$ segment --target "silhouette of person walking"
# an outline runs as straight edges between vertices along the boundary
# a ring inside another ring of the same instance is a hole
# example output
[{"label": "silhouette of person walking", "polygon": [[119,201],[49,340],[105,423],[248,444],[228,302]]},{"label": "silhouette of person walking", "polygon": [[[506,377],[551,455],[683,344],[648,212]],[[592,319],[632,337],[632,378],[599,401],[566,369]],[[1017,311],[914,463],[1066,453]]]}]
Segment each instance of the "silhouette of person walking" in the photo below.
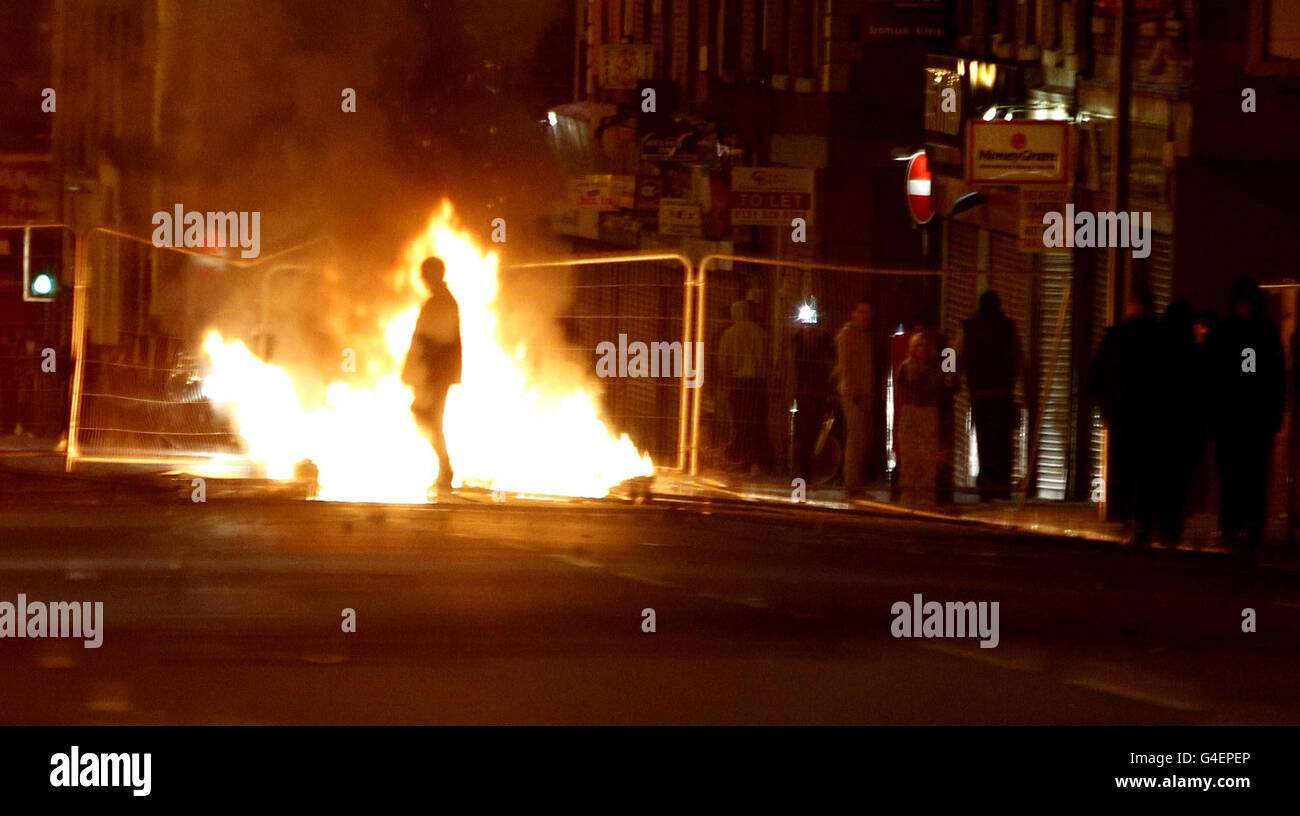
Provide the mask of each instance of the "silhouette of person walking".
[{"label": "silhouette of person walking", "polygon": [[421,265],[421,276],[431,295],[420,311],[402,373],[402,381],[411,387],[414,393],[411,411],[421,429],[429,436],[439,464],[438,478],[434,486],[439,493],[452,489],[453,472],[447,449],[444,428],[444,410],[450,386],[460,382],[462,371],[462,353],[458,304],[444,282],[445,265],[439,258],[429,257]]},{"label": "silhouette of person walking", "polygon": [[1264,294],[1255,281],[1243,278],[1232,287],[1230,314],[1212,337],[1218,398],[1215,440],[1221,486],[1220,522],[1226,544],[1242,553],[1252,550],[1262,539],[1267,502],[1269,462],[1275,436],[1280,429],[1286,401],[1285,360],[1278,329],[1266,316]]},{"label": "silhouette of person walking", "polygon": [[963,348],[958,357],[959,365],[963,365],[971,400],[972,418],[975,427],[979,465],[977,480],[981,500],[1010,497],[1013,456],[1013,439],[1018,417],[1014,395],[1015,382],[1023,367],[1022,354],[1015,323],[1001,311],[1000,297],[990,289],[981,295],[976,315],[964,322]]},{"label": "silhouette of person walking", "polygon": [[1091,393],[1106,422],[1108,431],[1107,510],[1111,518],[1131,525],[1135,544],[1143,547],[1150,542],[1151,529],[1159,507],[1160,450],[1158,429],[1162,412],[1158,405],[1160,376],[1166,361],[1160,359],[1160,334],[1150,293],[1142,292],[1134,295],[1125,306],[1125,321],[1108,329],[1093,366],[1090,378]]},{"label": "silhouette of person walking", "polygon": [[1179,300],[1168,306],[1159,326],[1161,364],[1151,373],[1161,381],[1154,395],[1157,401],[1154,410],[1159,421],[1154,424],[1158,476],[1156,489],[1158,506],[1151,517],[1144,520],[1149,524],[1158,524],[1160,540],[1167,547],[1176,547],[1183,533],[1187,512],[1187,498],[1196,479],[1206,447],[1209,416],[1209,394],[1201,377],[1211,368],[1205,343],[1197,341],[1196,316],[1188,301]]}]

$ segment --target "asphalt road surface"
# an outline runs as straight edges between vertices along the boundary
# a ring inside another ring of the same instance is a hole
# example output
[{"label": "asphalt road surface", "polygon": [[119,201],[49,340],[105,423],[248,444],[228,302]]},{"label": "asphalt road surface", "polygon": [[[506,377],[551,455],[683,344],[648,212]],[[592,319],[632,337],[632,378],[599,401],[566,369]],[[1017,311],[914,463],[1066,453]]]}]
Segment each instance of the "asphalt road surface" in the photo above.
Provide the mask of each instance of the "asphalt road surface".
[{"label": "asphalt road surface", "polygon": [[[74,487],[0,495],[0,601],[103,601],[103,644],[90,650],[74,639],[0,638],[0,722],[9,724],[470,723],[640,723],[1139,724],[1300,722],[1300,574],[1275,568],[1246,567],[1218,554],[1148,551],[882,516],[711,503],[491,501],[487,494],[428,506],[351,505],[215,494],[196,504],[184,493],[124,487],[88,496]],[[999,602],[999,645],[982,650],[974,638],[894,638],[891,606],[918,593],[927,601]],[[1254,609],[1258,632],[1241,631],[1245,608]],[[356,632],[343,632],[344,609],[355,611]],[[642,629],[653,609],[654,633]]]}]

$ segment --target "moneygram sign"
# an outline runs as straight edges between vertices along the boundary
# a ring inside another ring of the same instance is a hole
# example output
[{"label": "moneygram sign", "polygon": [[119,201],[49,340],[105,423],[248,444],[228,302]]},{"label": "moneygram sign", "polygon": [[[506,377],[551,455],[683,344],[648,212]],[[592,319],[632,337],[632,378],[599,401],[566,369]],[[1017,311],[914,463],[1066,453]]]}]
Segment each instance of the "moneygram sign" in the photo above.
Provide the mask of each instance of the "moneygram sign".
[{"label": "moneygram sign", "polygon": [[790,225],[793,218],[802,218],[810,224],[813,219],[813,197],[815,182],[815,171],[810,169],[759,167],[737,167],[732,169],[730,199],[731,223],[741,225]]},{"label": "moneygram sign", "polygon": [[987,122],[980,120],[969,120],[967,126],[966,174],[968,183],[975,185],[1065,184],[1069,182],[1070,159],[1070,126],[1067,122],[1038,121]]}]

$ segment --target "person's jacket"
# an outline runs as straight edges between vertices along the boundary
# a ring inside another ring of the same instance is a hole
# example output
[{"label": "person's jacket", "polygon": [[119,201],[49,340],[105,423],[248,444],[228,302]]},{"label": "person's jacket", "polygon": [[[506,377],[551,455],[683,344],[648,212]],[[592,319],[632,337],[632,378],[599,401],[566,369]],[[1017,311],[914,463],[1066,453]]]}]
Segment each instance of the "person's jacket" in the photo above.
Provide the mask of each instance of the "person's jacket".
[{"label": "person's jacket", "polygon": [[722,332],[719,343],[719,372],[722,376],[746,379],[765,379],[766,369],[764,361],[766,338],[765,333],[750,316],[750,303],[744,301],[736,301],[731,304],[732,325]]},{"label": "person's jacket", "polygon": [[1014,390],[1016,378],[1022,366],[1022,350],[1014,322],[1000,311],[982,311],[963,323],[963,347],[958,357],[958,365],[964,370],[967,385],[973,399],[990,398],[1010,398]]},{"label": "person's jacket", "polygon": [[[1216,392],[1218,420],[1221,428],[1230,432],[1260,430],[1275,434],[1280,428],[1286,405],[1286,377],[1285,358],[1278,329],[1262,315],[1243,320],[1235,317],[1223,323],[1211,338],[1214,348],[1215,366],[1218,379]],[[1253,355],[1253,366],[1248,362]]]},{"label": "person's jacket", "polygon": [[856,402],[872,399],[877,393],[883,354],[886,345],[883,339],[877,337],[868,329],[863,329],[850,322],[842,327],[836,337],[836,363],[834,375],[840,395]]},{"label": "person's jacket", "polygon": [[1089,389],[1091,397],[1112,429],[1143,429],[1158,419],[1159,384],[1166,362],[1161,360],[1162,338],[1159,325],[1151,318],[1137,318],[1128,320],[1107,330],[1089,376]]},{"label": "person's jacket", "polygon": [[426,301],[419,315],[402,373],[402,381],[418,391],[422,388],[460,383],[462,373],[462,352],[458,306],[449,291],[437,292]]}]

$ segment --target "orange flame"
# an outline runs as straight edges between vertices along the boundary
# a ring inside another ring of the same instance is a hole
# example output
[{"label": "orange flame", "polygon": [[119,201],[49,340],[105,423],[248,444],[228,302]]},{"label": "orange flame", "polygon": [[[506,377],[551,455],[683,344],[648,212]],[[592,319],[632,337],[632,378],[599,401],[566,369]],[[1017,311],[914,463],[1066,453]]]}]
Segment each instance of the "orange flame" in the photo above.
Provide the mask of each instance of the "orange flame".
[{"label": "orange flame", "polygon": [[296,463],[309,458],[319,469],[320,499],[421,503],[437,472],[437,459],[408,412],[413,395],[398,376],[426,292],[418,272],[421,262],[432,254],[444,259],[447,285],[460,306],[463,365],[462,383],[451,388],[444,416],[449,450],[459,486],[472,485],[498,490],[556,495],[598,497],[623,480],[652,473],[654,464],[624,435],[616,437],[604,426],[592,391],[572,374],[561,370],[537,372],[528,362],[525,343],[510,351],[501,345],[497,313],[498,256],[481,251],[472,237],[456,227],[450,203],[445,201],[424,230],[406,249],[403,266],[393,274],[394,309],[370,338],[383,351],[381,364],[327,386],[323,404],[306,409],[294,381],[311,382],[304,373],[293,374],[259,359],[240,342],[209,331],[202,345],[212,364],[203,386],[206,395],[229,412],[253,459],[264,464],[270,479],[290,479]]}]

